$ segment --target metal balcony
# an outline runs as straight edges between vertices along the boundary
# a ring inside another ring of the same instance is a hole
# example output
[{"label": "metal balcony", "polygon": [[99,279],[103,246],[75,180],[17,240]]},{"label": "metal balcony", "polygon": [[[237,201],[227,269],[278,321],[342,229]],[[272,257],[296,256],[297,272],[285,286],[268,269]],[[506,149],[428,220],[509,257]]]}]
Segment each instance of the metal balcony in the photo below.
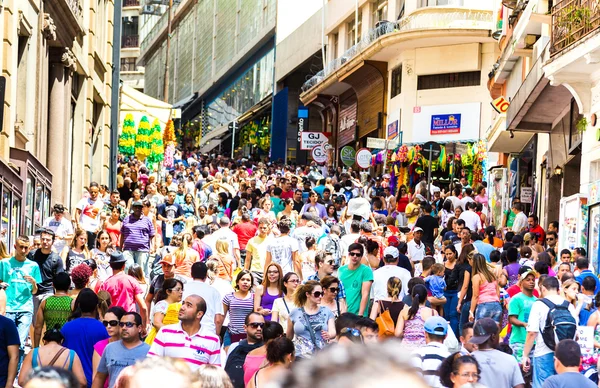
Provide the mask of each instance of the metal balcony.
[{"label": "metal balcony", "polygon": [[122,43],[121,47],[124,48],[135,48],[139,47],[139,36],[137,35],[132,35],[128,36],[123,36],[122,39]]},{"label": "metal balcony", "polygon": [[138,0],[123,0],[123,7],[135,7],[140,6],[140,1]]},{"label": "metal balcony", "polygon": [[596,0],[563,0],[558,2],[552,9],[552,35],[550,52],[552,57],[558,54],[582,40],[589,35],[596,32],[600,26],[600,3]]}]

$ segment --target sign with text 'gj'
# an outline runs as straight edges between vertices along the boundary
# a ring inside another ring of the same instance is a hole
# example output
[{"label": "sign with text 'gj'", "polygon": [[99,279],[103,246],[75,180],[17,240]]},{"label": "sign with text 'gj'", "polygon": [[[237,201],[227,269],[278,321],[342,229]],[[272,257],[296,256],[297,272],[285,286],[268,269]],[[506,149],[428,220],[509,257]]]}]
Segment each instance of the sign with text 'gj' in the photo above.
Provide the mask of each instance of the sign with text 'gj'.
[{"label": "sign with text 'gj'", "polygon": [[320,132],[310,132],[305,131],[301,133],[300,150],[311,150],[315,147],[323,144],[328,142],[328,137],[324,133]]}]

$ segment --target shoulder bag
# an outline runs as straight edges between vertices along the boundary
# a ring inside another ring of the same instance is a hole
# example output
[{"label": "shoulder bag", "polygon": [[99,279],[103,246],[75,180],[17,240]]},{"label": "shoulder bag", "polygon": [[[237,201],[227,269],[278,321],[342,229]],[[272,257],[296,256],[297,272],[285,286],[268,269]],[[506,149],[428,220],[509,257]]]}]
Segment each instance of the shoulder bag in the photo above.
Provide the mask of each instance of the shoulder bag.
[{"label": "shoulder bag", "polygon": [[378,325],[379,329],[379,337],[381,338],[390,337],[395,335],[395,326],[392,318],[388,308],[384,308],[382,301],[378,301],[379,307],[379,314],[375,320]]}]

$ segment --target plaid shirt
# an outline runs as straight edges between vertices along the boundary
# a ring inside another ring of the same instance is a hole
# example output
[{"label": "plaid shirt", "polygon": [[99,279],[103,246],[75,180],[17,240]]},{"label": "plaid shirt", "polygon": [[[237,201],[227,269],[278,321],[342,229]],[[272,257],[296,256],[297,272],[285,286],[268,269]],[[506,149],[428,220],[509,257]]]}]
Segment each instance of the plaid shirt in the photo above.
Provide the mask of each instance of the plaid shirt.
[{"label": "plaid shirt", "polygon": [[[339,290],[337,295],[337,299],[345,299],[346,297],[345,289],[344,286],[340,280],[339,283]],[[310,275],[307,280],[314,280],[320,282],[320,280],[317,272],[313,275]]]},{"label": "plaid shirt", "polygon": [[[120,215],[118,220],[123,221],[126,216],[128,215],[126,209],[122,206],[118,204],[115,206],[119,209]],[[103,210],[107,215],[110,218],[112,212],[115,207],[114,205],[110,204],[110,202],[106,204],[105,203]]]}]

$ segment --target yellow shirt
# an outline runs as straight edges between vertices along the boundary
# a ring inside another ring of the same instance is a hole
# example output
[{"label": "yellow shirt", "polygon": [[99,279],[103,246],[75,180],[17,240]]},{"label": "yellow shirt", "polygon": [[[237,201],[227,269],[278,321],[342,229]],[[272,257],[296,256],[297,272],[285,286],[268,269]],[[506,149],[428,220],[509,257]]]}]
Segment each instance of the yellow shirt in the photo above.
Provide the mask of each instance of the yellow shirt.
[{"label": "yellow shirt", "polygon": [[408,217],[408,214],[411,214],[416,209],[418,209],[419,205],[417,205],[412,202],[408,204],[407,205],[405,211],[406,214],[408,218],[408,224],[415,224],[417,220],[418,216],[419,215],[411,216],[413,217]]},{"label": "yellow shirt", "polygon": [[252,260],[250,266],[250,272],[264,272],[264,265],[266,260],[267,248],[269,236],[265,238],[261,238],[260,236],[255,236],[249,240],[246,249],[247,253],[252,255]]}]

